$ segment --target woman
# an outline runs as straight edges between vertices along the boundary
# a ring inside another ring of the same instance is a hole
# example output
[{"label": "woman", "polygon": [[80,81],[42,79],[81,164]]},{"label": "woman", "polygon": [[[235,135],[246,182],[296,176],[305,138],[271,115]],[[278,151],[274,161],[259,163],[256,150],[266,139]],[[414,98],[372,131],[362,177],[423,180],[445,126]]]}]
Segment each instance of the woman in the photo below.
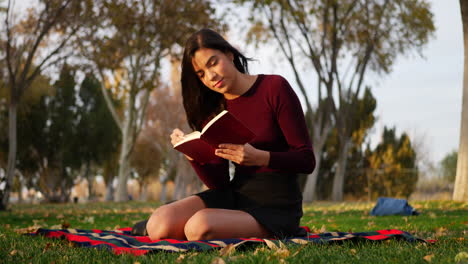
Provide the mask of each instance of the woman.
[{"label": "woman", "polygon": [[[228,110],[254,132],[257,137],[246,145],[221,144],[216,151],[218,159],[206,164],[201,164],[187,157],[200,178],[210,189],[156,209],[148,221],[146,228],[151,240],[168,238],[193,240],[250,237],[264,238],[269,237],[282,237],[302,235],[299,223],[302,213],[302,197],[297,181],[297,173],[311,173],[316,165],[302,110],[297,96],[284,78],[274,75],[249,75],[247,64],[248,60],[217,33],[209,29],[202,29],[191,36],[187,41],[183,55],[181,80],[184,105],[189,124],[194,129],[199,130],[214,116],[224,109]],[[176,128],[171,135],[172,144],[179,142],[185,134]],[[233,181],[229,180],[229,160],[236,165]]]}]

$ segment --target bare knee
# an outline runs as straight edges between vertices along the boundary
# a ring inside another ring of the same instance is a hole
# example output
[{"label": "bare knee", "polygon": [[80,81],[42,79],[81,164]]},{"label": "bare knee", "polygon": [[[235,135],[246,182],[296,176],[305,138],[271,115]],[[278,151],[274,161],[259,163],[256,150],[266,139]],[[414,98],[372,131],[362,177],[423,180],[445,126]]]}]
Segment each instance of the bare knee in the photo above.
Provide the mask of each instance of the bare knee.
[{"label": "bare knee", "polygon": [[176,218],[176,213],[174,209],[169,206],[163,205],[154,211],[148,220],[146,228],[147,228],[148,235],[152,240],[170,238],[176,238],[176,232],[174,224],[176,221],[175,216]]},{"label": "bare knee", "polygon": [[203,209],[194,214],[186,223],[184,229],[184,233],[188,240],[203,240],[214,239],[214,232],[212,222],[212,220],[209,215],[209,210]]}]

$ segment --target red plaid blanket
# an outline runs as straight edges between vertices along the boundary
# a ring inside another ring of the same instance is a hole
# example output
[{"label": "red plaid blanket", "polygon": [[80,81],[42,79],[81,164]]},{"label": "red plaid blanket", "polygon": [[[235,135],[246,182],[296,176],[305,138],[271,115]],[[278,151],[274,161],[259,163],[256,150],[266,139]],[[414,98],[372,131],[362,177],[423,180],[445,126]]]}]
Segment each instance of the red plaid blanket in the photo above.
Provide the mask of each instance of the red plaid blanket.
[{"label": "red plaid blanket", "polygon": [[240,245],[253,244],[265,244],[270,247],[280,246],[280,243],[293,243],[297,244],[318,243],[326,243],[335,241],[350,240],[367,240],[371,241],[384,240],[391,238],[403,239],[409,242],[421,241],[422,242],[430,242],[415,237],[404,231],[394,229],[352,233],[334,232],[315,234],[309,232],[306,237],[298,237],[285,239],[281,240],[269,239],[245,238],[210,240],[188,241],[169,239],[156,240],[152,241],[146,236],[133,236],[130,234],[131,228],[124,228],[112,231],[98,230],[63,229],[57,230],[40,229],[31,235],[41,235],[52,238],[62,238],[72,242],[80,246],[111,250],[116,254],[129,253],[135,255],[142,255],[159,250],[171,252],[182,252],[190,250],[203,251],[223,248],[230,244],[236,247]]}]

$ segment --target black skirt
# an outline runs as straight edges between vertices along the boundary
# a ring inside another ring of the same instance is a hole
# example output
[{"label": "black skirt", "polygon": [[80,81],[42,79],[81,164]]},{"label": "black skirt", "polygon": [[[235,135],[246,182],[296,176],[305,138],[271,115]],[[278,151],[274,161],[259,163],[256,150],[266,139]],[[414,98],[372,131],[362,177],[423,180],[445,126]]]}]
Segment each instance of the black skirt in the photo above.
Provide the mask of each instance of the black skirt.
[{"label": "black skirt", "polygon": [[297,180],[297,174],[282,174],[274,172],[267,172],[248,175],[236,175],[227,189],[211,189],[197,194],[204,202],[207,208],[218,208],[244,211],[250,214],[276,238],[282,238],[300,236],[306,236],[305,230],[299,227],[300,218],[303,216],[302,207],[302,195]]}]

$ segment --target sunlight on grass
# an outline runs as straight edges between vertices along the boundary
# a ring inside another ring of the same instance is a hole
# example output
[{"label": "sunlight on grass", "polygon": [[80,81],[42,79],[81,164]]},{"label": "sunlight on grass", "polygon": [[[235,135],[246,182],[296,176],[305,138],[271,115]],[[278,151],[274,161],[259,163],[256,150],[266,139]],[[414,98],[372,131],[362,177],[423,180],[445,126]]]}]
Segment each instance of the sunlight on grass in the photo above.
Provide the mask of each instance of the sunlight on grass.
[{"label": "sunlight on grass", "polygon": [[124,203],[55,204],[27,205],[15,205],[10,212],[0,212],[0,258],[7,263],[27,263],[31,262],[52,263],[108,263],[112,262],[141,263],[331,263],[357,262],[362,263],[374,263],[377,258],[379,262],[432,263],[455,263],[455,257],[462,258],[468,247],[466,239],[468,222],[467,203],[454,202],[450,201],[410,202],[412,206],[422,213],[418,216],[395,216],[375,217],[368,214],[375,204],[367,202],[316,202],[304,206],[304,216],[300,225],[307,225],[316,233],[329,231],[360,232],[384,229],[398,229],[406,231],[420,238],[437,240],[436,244],[413,243],[397,240],[391,240],[380,242],[349,242],[330,244],[289,245],[273,250],[263,246],[254,248],[234,249],[222,251],[175,253],[159,252],[139,257],[127,255],[115,255],[108,251],[74,247],[66,241],[21,235],[20,233],[30,232],[40,227],[44,228],[111,229],[130,226],[136,222],[147,218],[159,204],[155,203],[135,202]]}]

